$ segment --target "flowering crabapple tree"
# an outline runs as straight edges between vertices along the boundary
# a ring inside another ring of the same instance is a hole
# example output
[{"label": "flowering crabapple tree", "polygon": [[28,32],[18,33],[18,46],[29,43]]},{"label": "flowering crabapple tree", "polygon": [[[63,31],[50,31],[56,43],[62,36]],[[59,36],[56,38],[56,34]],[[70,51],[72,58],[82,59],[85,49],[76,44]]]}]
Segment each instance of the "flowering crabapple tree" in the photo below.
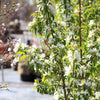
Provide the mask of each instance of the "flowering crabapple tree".
[{"label": "flowering crabapple tree", "polygon": [[[20,6],[20,4],[14,1],[8,0],[0,0],[0,68],[3,64],[3,68],[5,64],[8,65],[8,62],[12,60],[13,56],[13,51],[12,53],[13,49],[13,48],[17,40],[15,40],[13,41],[10,36],[7,30],[6,29],[10,20],[11,16],[13,16],[16,11],[18,11],[18,10]],[[6,90],[8,86],[7,85],[7,84],[0,84],[0,88],[6,88]],[[5,32],[7,32],[7,34],[5,37]],[[5,43],[5,41],[7,38],[7,43]]]},{"label": "flowering crabapple tree", "polygon": [[[6,30],[7,26],[8,28],[8,24],[10,20],[10,19],[14,14],[17,10],[18,12],[18,10],[20,6],[20,4],[18,2],[9,0],[0,0],[0,54],[2,57],[5,53],[9,53],[12,49],[13,47],[12,43],[13,45],[13,42],[10,37],[10,35],[5,36],[5,34],[4,34]],[[8,38],[8,42],[6,44],[4,43],[6,38],[7,40]],[[10,34],[8,32],[7,30],[7,34]],[[2,60],[1,57],[0,59]]]},{"label": "flowering crabapple tree", "polygon": [[33,21],[28,24],[31,26],[30,29],[34,34],[40,33],[42,39],[41,43],[45,41],[46,47],[38,48],[30,47],[32,48],[25,47],[24,49],[20,46],[16,54],[20,54],[20,60],[25,59],[29,60],[28,61],[29,66],[40,73],[42,78],[41,82],[39,84],[39,81],[35,80],[35,86],[33,86],[37,88],[37,91],[43,94],[46,93],[54,94],[54,100],[100,100],[100,1],[98,0],[36,0],[37,4],[37,11],[32,14],[33,18]]},{"label": "flowering crabapple tree", "polygon": [[10,19],[15,13],[16,12],[19,10],[20,6],[20,4],[15,0],[11,1],[13,0],[0,0],[0,25],[5,24],[7,24],[10,20]]}]

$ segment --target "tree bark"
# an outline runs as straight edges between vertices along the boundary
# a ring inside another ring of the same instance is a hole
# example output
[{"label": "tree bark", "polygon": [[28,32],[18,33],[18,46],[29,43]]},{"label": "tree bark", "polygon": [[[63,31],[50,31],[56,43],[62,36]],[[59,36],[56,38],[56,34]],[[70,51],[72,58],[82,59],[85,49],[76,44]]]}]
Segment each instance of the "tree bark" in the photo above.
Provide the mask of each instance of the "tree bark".
[{"label": "tree bark", "polygon": [[63,86],[64,96],[64,100],[68,100],[67,99],[66,91],[65,86],[66,88],[65,84],[65,80],[66,79],[62,78]]},{"label": "tree bark", "polygon": [[[79,28],[80,40],[80,47],[82,47],[82,40],[81,27],[81,0],[79,0]],[[81,62],[82,64],[82,49],[80,49],[80,52]]]}]

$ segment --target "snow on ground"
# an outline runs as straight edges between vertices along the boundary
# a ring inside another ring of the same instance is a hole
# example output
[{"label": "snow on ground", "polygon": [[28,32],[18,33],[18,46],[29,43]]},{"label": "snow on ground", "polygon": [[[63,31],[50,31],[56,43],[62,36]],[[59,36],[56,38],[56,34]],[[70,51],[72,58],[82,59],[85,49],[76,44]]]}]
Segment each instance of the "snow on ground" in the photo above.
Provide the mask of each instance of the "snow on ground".
[{"label": "snow on ground", "polygon": [[[18,75],[16,71],[14,71],[11,69],[6,69],[4,70],[5,82],[9,83],[8,84],[8,90],[2,89],[0,89],[0,100],[53,100],[53,96],[51,95],[42,95],[39,93],[37,93],[37,91],[33,89],[33,83],[31,82],[23,82],[20,80],[20,76]],[[0,71],[0,83],[1,81],[1,69]]]}]

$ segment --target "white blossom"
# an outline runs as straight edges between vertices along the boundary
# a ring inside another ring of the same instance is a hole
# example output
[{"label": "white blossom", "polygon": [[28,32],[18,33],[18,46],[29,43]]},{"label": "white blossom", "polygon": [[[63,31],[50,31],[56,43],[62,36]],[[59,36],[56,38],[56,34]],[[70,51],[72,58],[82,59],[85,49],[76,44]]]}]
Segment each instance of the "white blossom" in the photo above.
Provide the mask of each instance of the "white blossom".
[{"label": "white blossom", "polygon": [[40,55],[42,59],[43,58],[45,57],[45,54],[42,54]]},{"label": "white blossom", "polygon": [[86,55],[85,57],[90,59],[91,55]]},{"label": "white blossom", "polygon": [[79,50],[75,50],[74,55],[74,59],[78,59],[76,60],[81,61],[80,55],[78,51]]},{"label": "white blossom", "polygon": [[65,68],[65,75],[68,76],[70,74],[71,70],[71,66],[68,67],[67,65]]},{"label": "white blossom", "polygon": [[89,93],[85,90],[84,92],[82,89],[81,94],[87,95],[85,94],[87,94]]},{"label": "white blossom", "polygon": [[56,10],[54,6],[49,4],[48,6],[51,11],[54,15],[56,14]]},{"label": "white blossom", "polygon": [[52,49],[52,48],[56,47],[56,46],[52,44],[50,48]]},{"label": "white blossom", "polygon": [[71,6],[70,8],[72,11],[73,7],[73,6]]},{"label": "white blossom", "polygon": [[91,96],[90,98],[89,96],[89,100],[92,100]]},{"label": "white blossom", "polygon": [[79,70],[79,74],[82,75],[83,71],[82,73],[82,70]]},{"label": "white blossom", "polygon": [[100,92],[96,92],[95,95],[96,95],[96,99],[100,99]]},{"label": "white blossom", "polygon": [[97,51],[96,56],[100,56],[100,53],[98,52]]},{"label": "white blossom", "polygon": [[56,57],[59,59],[61,59],[61,56],[57,55]]},{"label": "white blossom", "polygon": [[70,62],[73,62],[72,51],[70,49],[67,53],[68,58]]},{"label": "white blossom", "polygon": [[5,23],[2,23],[2,26],[5,26]]},{"label": "white blossom", "polygon": [[45,76],[50,74],[48,73],[50,72],[46,72],[42,74]]},{"label": "white blossom", "polygon": [[69,35],[74,35],[74,33],[75,32],[71,31],[70,30]]},{"label": "white blossom", "polygon": [[15,65],[16,65],[16,64],[19,60],[19,58],[16,58],[14,59],[12,64]]},{"label": "white blossom", "polygon": [[20,3],[18,3],[15,5],[19,8],[20,7]]},{"label": "white blossom", "polygon": [[33,48],[32,52],[33,51],[38,48],[37,47],[36,45],[32,45],[32,50]]},{"label": "white blossom", "polygon": [[89,24],[91,27],[94,23],[94,20],[90,20]]},{"label": "white blossom", "polygon": [[50,37],[48,41],[49,44],[52,43],[52,39]]},{"label": "white blossom", "polygon": [[78,97],[80,94],[80,92],[77,92]]},{"label": "white blossom", "polygon": [[64,45],[59,43],[58,42],[57,47],[64,48]]},{"label": "white blossom", "polygon": [[35,86],[36,88],[37,84],[37,82],[36,84],[35,81],[33,86]]},{"label": "white blossom", "polygon": [[15,46],[13,50],[15,53],[17,52],[20,45],[18,42],[15,44]]},{"label": "white blossom", "polygon": [[11,67],[13,67],[14,66],[12,62]]},{"label": "white blossom", "polygon": [[67,54],[69,56],[67,57],[72,57],[72,51],[70,49]]},{"label": "white blossom", "polygon": [[9,53],[11,50],[11,48],[8,48]]},{"label": "white blossom", "polygon": [[90,53],[98,52],[97,51],[97,49],[95,48],[91,49],[90,48]]},{"label": "white blossom", "polygon": [[28,46],[24,43],[21,44],[22,48],[23,49]]},{"label": "white blossom", "polygon": [[89,0],[89,3],[91,3],[91,0]]},{"label": "white blossom", "polygon": [[70,16],[67,16],[66,21],[70,20]]},{"label": "white blossom", "polygon": [[14,10],[16,11],[14,12],[16,12],[20,9],[18,8]]},{"label": "white blossom", "polygon": [[61,38],[61,34],[58,30],[57,34],[59,37],[60,38]]},{"label": "white blossom", "polygon": [[69,35],[68,35],[66,39],[66,42],[69,42],[71,38]]},{"label": "white blossom", "polygon": [[86,85],[89,86],[91,85],[91,82],[85,82]]},{"label": "white blossom", "polygon": [[86,67],[85,66],[81,66],[80,69],[82,70],[86,70]]},{"label": "white blossom", "polygon": [[100,38],[98,38],[97,41],[98,42],[100,43]]},{"label": "white blossom", "polygon": [[70,97],[70,100],[73,100],[73,97]]},{"label": "white blossom", "polygon": [[56,12],[59,13],[59,8],[58,10],[59,6],[58,3],[57,5],[56,3]]},{"label": "white blossom", "polygon": [[51,63],[53,58],[54,56],[54,55],[52,52],[50,55],[50,59]]},{"label": "white blossom", "polygon": [[80,86],[81,86],[85,85],[82,83],[77,84]]},{"label": "white blossom", "polygon": [[92,37],[94,34],[94,30],[90,31],[89,30],[89,35],[87,36]]},{"label": "white blossom", "polygon": [[32,59],[30,63],[30,64],[34,64],[34,60]]},{"label": "white blossom", "polygon": [[48,58],[47,60],[46,58],[45,63],[47,63],[48,65],[49,61]]},{"label": "white blossom", "polygon": [[84,100],[83,96],[81,99],[82,100]]},{"label": "white blossom", "polygon": [[58,23],[65,27],[66,26],[66,22],[64,21],[58,21]]},{"label": "white blossom", "polygon": [[18,19],[15,19],[14,23],[17,24],[19,22]]},{"label": "white blossom", "polygon": [[78,9],[75,9],[74,13],[77,13],[78,11]]},{"label": "white blossom", "polygon": [[38,3],[42,2],[42,0],[36,0],[37,4]]},{"label": "white blossom", "polygon": [[54,95],[54,100],[58,100],[59,98],[59,96],[57,92],[55,92]]},{"label": "white blossom", "polygon": [[35,25],[33,24],[37,21],[35,20],[34,20],[27,25],[30,27],[33,25]]},{"label": "white blossom", "polygon": [[93,43],[93,40],[89,40],[87,43],[87,47],[90,47],[96,44]]},{"label": "white blossom", "polygon": [[42,5],[43,4],[38,4],[37,7],[39,11],[43,10],[44,9]]},{"label": "white blossom", "polygon": [[4,8],[8,7],[6,6],[8,5],[4,5]]},{"label": "white blossom", "polygon": [[14,22],[10,22],[9,25],[14,25]]}]

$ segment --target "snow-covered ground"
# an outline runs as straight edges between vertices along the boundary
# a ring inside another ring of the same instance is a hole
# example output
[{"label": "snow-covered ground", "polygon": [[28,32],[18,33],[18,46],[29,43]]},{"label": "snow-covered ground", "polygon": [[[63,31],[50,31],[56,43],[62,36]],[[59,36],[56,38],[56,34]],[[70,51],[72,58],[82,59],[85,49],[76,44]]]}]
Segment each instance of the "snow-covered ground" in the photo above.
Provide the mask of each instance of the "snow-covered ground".
[{"label": "snow-covered ground", "polygon": [[[16,71],[14,71],[11,69],[4,69],[4,74],[5,82],[9,83],[8,84],[8,90],[2,89],[0,89],[0,100],[53,100],[53,96],[51,95],[42,95],[39,93],[37,93],[37,91],[33,89],[33,83],[31,82],[24,82],[20,80],[20,76],[18,75]],[[1,69],[0,72],[0,82],[2,81],[1,78]]]}]

